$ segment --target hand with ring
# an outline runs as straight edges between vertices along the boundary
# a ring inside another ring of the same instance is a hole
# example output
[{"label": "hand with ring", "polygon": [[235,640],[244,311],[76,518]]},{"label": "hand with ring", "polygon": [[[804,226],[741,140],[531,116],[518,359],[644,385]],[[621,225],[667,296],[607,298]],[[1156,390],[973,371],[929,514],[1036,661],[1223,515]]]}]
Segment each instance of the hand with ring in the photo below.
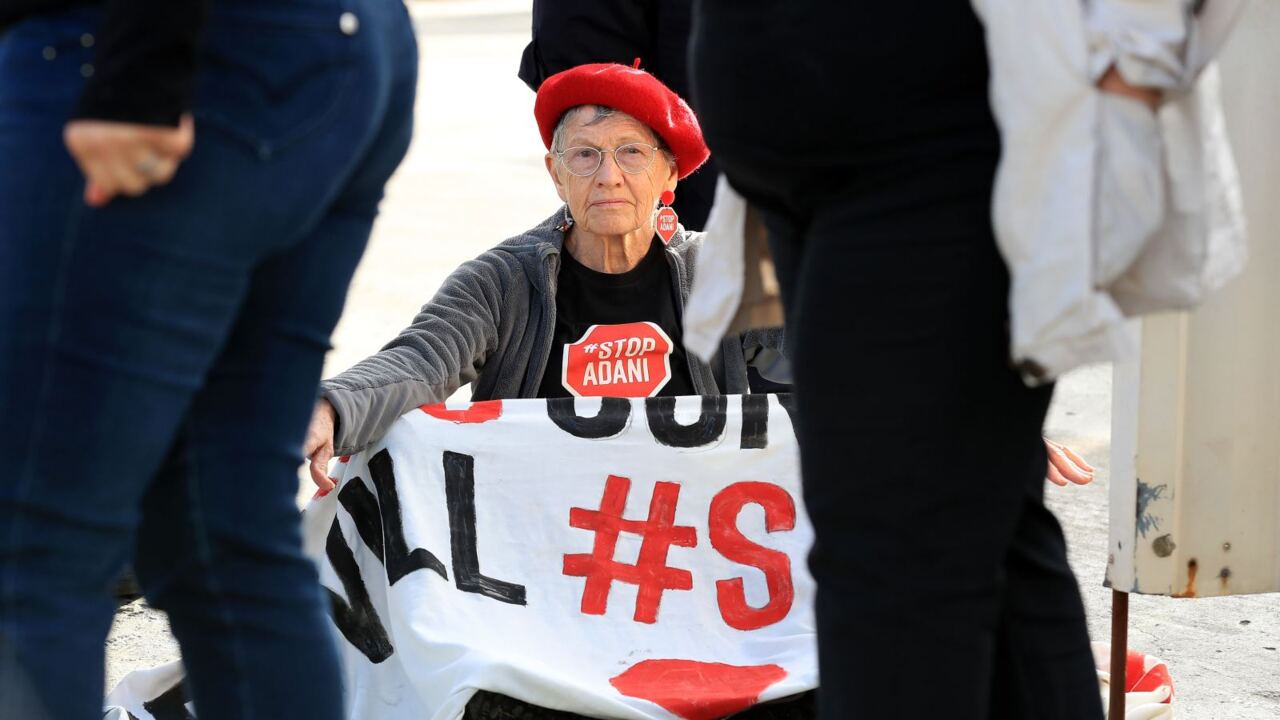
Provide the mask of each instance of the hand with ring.
[{"label": "hand with ring", "polygon": [[139,196],[152,187],[168,183],[176,172],[180,164],[190,153],[194,143],[193,119],[185,114],[176,128],[89,119],[72,120],[64,129],[64,142],[86,179],[84,199],[89,206],[102,207],[118,195]]}]

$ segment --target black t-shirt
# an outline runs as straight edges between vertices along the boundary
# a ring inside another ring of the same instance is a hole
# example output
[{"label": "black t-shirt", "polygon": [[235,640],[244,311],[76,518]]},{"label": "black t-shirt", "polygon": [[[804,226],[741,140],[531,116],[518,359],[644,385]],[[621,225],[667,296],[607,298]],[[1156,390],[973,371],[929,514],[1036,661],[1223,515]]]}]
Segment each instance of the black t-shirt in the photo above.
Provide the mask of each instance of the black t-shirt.
[{"label": "black t-shirt", "polygon": [[538,397],[608,396],[621,397],[696,395],[682,341],[681,321],[677,309],[677,290],[662,242],[654,239],[648,253],[634,269],[617,275],[594,271],[563,252],[556,299],[557,315],[553,343]]}]

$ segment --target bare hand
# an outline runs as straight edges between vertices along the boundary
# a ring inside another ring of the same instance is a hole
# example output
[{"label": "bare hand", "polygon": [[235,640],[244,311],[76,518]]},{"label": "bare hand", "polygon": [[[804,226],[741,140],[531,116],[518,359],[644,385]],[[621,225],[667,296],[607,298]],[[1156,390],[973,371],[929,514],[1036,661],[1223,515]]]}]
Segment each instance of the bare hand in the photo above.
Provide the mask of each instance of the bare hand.
[{"label": "bare hand", "polygon": [[335,487],[335,481],[328,476],[328,464],[334,453],[334,436],[336,412],[331,404],[322,398],[317,401],[304,441],[303,454],[309,461],[309,469],[311,478],[321,493],[326,493]]},{"label": "bare hand", "polygon": [[1092,482],[1094,476],[1092,467],[1073,451],[1063,445],[1044,438],[1048,453],[1047,480],[1059,486],[1066,486],[1068,482],[1080,485],[1088,484]]},{"label": "bare hand", "polygon": [[1127,82],[1113,65],[1106,72],[1099,80],[1097,84],[1098,88],[1104,91],[1137,100],[1145,104],[1153,111],[1157,109],[1162,98],[1162,92],[1158,89],[1133,85]]},{"label": "bare hand", "polygon": [[180,164],[191,152],[194,142],[194,130],[192,116],[183,115],[178,128],[88,119],[69,121],[64,130],[64,142],[86,179],[84,200],[89,206],[102,207],[118,195],[139,196],[151,188],[169,182]]}]

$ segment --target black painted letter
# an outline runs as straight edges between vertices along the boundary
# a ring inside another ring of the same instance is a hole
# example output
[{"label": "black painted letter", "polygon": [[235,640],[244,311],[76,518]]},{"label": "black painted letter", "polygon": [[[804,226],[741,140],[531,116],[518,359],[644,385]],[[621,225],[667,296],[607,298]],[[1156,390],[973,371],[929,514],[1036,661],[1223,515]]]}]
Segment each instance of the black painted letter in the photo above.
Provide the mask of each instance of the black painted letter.
[{"label": "black painted letter", "polygon": [[327,588],[335,624],[345,638],[374,664],[382,663],[394,653],[394,649],[385,630],[373,607],[357,563],[341,532],[338,521],[336,517],[327,536],[326,554],[331,565],[342,583],[347,601]]},{"label": "black painted letter", "polygon": [[524,586],[488,577],[480,573],[478,560],[474,484],[474,457],[445,450],[443,457],[447,503],[450,525],[452,560],[456,586],[461,590],[480,594],[502,602],[519,605],[526,605],[526,591]]},{"label": "black painted letter", "polygon": [[551,398],[546,401],[549,418],[561,429],[579,438],[588,439],[602,439],[617,436],[627,428],[631,417],[631,401],[624,398],[602,398],[600,410],[596,416],[587,418],[577,415],[575,406],[576,398]]},{"label": "black painted letter", "polygon": [[[384,449],[369,459],[368,465],[373,484],[378,494],[377,504],[380,510],[381,542],[370,542],[370,535],[379,538],[370,519],[372,500],[361,482],[349,482],[339,496],[339,500],[356,521],[358,530],[366,543],[384,561],[389,583],[393,585],[406,575],[421,569],[430,569],[447,580],[447,572],[442,562],[428,550],[416,548],[409,552],[404,534],[400,504],[395,485],[394,466],[389,452]],[[351,496],[347,497],[347,490],[351,488]]]},{"label": "black painted letter", "polygon": [[768,447],[768,427],[769,405],[768,395],[760,394],[746,394],[741,396],[742,425],[740,449],[762,449]]},{"label": "black painted letter", "polygon": [[727,397],[722,396],[702,396],[701,401],[701,412],[699,418],[691,425],[680,425],[675,418],[676,397],[646,398],[645,403],[649,426],[654,438],[663,445],[681,448],[694,448],[709,445],[721,437],[726,425]]}]

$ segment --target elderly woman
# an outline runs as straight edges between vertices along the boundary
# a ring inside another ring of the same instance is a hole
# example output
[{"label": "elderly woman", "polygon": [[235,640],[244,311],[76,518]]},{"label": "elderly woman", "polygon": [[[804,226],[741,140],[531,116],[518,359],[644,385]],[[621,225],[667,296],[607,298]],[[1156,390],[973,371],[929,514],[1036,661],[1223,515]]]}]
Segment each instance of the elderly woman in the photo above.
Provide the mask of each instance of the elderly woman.
[{"label": "elderly woman", "polygon": [[[713,367],[682,349],[681,314],[690,287],[701,236],[678,227],[654,228],[660,204],[669,205],[679,182],[709,157],[695,117],[685,102],[645,71],[616,64],[581,65],[548,78],[539,91],[534,111],[546,147],[545,166],[564,206],[543,222],[458,268],[401,334],[376,354],[324,383],[305,444],[314,481],[324,489],[332,487],[325,468],[333,454],[358,452],[382,436],[396,419],[416,406],[442,401],[467,382],[475,400],[572,396],[696,395],[749,392],[748,364],[765,365],[778,361],[779,332],[727,338]],[[470,702],[466,718],[566,718],[572,715],[533,707],[512,698],[481,692]],[[812,698],[806,696],[750,710],[743,718],[812,718]],[[571,362],[565,348],[580,343],[596,346],[589,362]]]},{"label": "elderly woman", "polygon": [[[655,395],[689,395],[749,392],[748,364],[778,359],[779,333],[727,338],[714,367],[683,351],[680,314],[691,284],[700,236],[676,227],[665,244],[654,231],[659,201],[709,157],[695,117],[686,103],[646,72],[615,64],[582,65],[549,78],[540,90],[534,110],[547,151],[545,165],[564,206],[532,229],[495,247],[456,270],[408,328],[376,354],[324,383],[305,445],[316,483],[328,488],[324,464],[335,453],[357,452],[382,436],[396,419],[414,407],[444,400],[465,383],[471,383],[473,400],[571,396],[634,396],[641,385]],[[598,362],[564,364],[565,348],[584,340],[596,343]],[[657,367],[662,377],[637,377],[637,369]]]}]

